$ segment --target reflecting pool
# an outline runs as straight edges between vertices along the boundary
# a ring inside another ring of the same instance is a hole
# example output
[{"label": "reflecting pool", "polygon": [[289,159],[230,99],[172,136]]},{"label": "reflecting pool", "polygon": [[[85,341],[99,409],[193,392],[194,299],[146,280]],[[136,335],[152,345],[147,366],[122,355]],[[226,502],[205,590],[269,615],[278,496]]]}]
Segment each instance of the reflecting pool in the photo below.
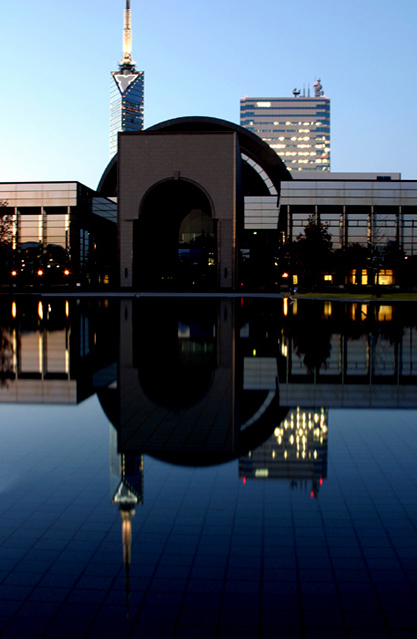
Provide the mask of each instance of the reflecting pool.
[{"label": "reflecting pool", "polygon": [[290,299],[168,298],[84,299],[1,297],[0,407],[0,629],[5,637],[198,637],[299,638],[414,637],[417,620],[417,343],[416,306],[412,304],[313,302]]}]

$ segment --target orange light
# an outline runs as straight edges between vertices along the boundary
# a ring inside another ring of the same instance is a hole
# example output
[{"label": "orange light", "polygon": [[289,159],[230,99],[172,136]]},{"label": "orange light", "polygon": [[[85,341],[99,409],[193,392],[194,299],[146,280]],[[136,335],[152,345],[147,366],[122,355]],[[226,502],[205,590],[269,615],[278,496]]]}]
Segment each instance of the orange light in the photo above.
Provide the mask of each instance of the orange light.
[{"label": "orange light", "polygon": [[43,270],[39,269],[37,272],[37,275],[41,277],[42,275],[43,277]]},{"label": "orange light", "polygon": [[17,271],[15,270],[14,270],[11,272],[11,276],[14,277],[18,276],[17,275]]},{"label": "orange light", "polygon": [[70,273],[71,272],[67,269],[65,270],[64,271],[64,275],[68,276]]},{"label": "orange light", "polygon": [[285,271],[282,275],[283,278],[288,278],[289,276],[290,275],[286,272]]}]

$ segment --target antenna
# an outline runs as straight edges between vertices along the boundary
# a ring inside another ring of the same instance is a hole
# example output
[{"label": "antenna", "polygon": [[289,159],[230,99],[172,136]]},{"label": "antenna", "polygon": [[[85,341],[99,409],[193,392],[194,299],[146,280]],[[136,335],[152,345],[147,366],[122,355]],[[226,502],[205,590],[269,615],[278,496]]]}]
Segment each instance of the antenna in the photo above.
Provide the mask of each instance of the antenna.
[{"label": "antenna", "polygon": [[126,7],[124,11],[124,18],[123,41],[123,52],[122,59],[119,65],[121,69],[125,68],[128,69],[133,70],[135,64],[132,59],[132,40],[131,21],[130,0],[126,0]]}]

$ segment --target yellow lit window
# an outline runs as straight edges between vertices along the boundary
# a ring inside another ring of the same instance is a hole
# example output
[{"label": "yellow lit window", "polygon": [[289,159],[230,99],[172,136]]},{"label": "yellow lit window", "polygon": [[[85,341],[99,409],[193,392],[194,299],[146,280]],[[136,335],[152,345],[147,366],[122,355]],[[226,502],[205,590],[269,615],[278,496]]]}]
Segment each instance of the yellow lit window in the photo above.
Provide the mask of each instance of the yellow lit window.
[{"label": "yellow lit window", "polygon": [[393,271],[391,270],[380,270],[378,274],[378,281],[380,285],[393,285],[394,283],[394,278]]},{"label": "yellow lit window", "polygon": [[349,278],[349,283],[352,284],[360,284],[364,286],[368,284],[368,276],[367,271],[368,270],[364,269],[359,272],[355,270],[350,271]]},{"label": "yellow lit window", "polygon": [[392,321],[393,309],[393,307],[389,305],[383,305],[379,307],[378,314],[378,321]]},{"label": "yellow lit window", "polygon": [[330,317],[332,313],[332,305],[331,301],[325,301],[324,304],[324,314],[326,317]]}]

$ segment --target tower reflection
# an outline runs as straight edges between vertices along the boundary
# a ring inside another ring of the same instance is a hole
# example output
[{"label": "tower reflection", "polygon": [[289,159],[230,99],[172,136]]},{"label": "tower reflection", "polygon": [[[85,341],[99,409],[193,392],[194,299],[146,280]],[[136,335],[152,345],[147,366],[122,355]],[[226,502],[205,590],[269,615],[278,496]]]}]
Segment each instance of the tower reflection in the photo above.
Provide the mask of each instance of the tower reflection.
[{"label": "tower reflection", "polygon": [[130,594],[129,576],[132,557],[132,525],[144,500],[145,455],[180,466],[209,466],[235,460],[240,479],[247,481],[285,481],[293,489],[307,489],[312,498],[319,496],[322,482],[326,479],[331,409],[343,407],[415,407],[417,403],[417,333],[415,305],[327,303],[277,299],[175,298],[129,298],[117,300],[42,299],[42,310],[37,298],[1,300],[1,367],[0,402],[79,403],[95,393],[110,424],[110,500],[120,511],[122,548],[127,602]]}]

